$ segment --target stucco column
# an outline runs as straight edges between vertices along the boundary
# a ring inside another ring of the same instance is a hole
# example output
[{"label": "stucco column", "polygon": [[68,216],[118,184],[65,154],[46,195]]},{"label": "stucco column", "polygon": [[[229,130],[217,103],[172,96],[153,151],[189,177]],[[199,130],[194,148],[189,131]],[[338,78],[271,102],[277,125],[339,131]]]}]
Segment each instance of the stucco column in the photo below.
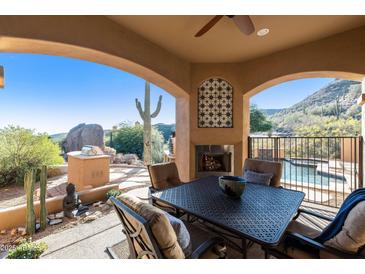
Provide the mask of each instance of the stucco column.
[{"label": "stucco column", "polygon": [[179,172],[180,179],[185,182],[190,181],[191,176],[190,175],[190,110],[190,99],[187,95],[187,97],[177,97],[176,100],[176,162]]},{"label": "stucco column", "polygon": [[243,121],[242,144],[242,164],[244,164],[244,161],[247,157],[248,159],[248,139],[250,132],[250,107],[249,103],[250,101],[250,97],[247,95],[243,95]]},{"label": "stucco column", "polygon": [[3,66],[0,66],[0,88],[4,88],[4,70]]},{"label": "stucco column", "polygon": [[[359,99],[358,98],[358,103],[361,107],[362,111],[361,126],[361,134],[364,138],[365,134],[365,78],[364,76],[362,83],[362,93]],[[365,146],[363,141],[362,150],[362,159],[365,159]],[[363,160],[362,165],[362,169],[360,166],[360,172],[364,173],[365,167],[365,163]],[[359,187],[363,187],[364,185],[363,181],[359,181]]]}]

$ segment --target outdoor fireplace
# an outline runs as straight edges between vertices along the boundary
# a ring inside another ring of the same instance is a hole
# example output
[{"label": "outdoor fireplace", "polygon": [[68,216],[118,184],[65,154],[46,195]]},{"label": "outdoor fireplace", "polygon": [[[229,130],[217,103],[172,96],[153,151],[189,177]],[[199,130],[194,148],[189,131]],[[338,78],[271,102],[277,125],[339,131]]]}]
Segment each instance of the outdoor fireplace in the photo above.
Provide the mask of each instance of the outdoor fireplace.
[{"label": "outdoor fireplace", "polygon": [[203,177],[213,175],[221,176],[222,175],[233,175],[233,145],[196,145],[196,177],[200,178]]}]

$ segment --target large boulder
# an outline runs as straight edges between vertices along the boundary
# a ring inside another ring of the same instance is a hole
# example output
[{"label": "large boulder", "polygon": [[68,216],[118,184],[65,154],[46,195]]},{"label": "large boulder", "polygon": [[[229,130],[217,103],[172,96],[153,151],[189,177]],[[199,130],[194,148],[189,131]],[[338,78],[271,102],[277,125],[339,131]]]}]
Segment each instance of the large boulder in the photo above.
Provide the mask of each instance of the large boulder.
[{"label": "large boulder", "polygon": [[63,148],[65,153],[73,151],[80,151],[83,146],[88,145],[92,145],[100,147],[102,150],[104,147],[104,131],[101,125],[95,124],[87,124],[83,123],[76,126],[69,131],[63,143]]}]

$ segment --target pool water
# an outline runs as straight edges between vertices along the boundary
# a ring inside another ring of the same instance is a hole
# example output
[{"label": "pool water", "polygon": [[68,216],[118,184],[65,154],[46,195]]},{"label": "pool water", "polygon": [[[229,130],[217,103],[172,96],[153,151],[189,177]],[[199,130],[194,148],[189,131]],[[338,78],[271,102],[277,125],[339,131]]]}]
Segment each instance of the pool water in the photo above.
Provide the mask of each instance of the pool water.
[{"label": "pool water", "polygon": [[314,184],[318,185],[327,186],[331,183],[338,183],[343,184],[345,179],[340,177],[334,178],[334,175],[324,174],[319,174],[314,167],[310,165],[306,166],[300,166],[292,164],[289,160],[282,160],[283,167],[282,180],[289,183],[294,182],[303,183],[303,185],[310,184]]}]

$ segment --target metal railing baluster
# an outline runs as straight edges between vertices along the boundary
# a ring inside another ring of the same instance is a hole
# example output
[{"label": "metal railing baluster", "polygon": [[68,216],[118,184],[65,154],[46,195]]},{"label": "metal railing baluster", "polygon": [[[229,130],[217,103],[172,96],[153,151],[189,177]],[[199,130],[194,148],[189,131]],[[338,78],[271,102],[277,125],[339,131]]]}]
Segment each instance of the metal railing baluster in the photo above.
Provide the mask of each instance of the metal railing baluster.
[{"label": "metal railing baluster", "polygon": [[283,174],[282,179],[285,187],[292,189],[299,189],[307,193],[306,197],[306,201],[335,207],[339,207],[349,193],[348,192],[362,186],[363,170],[363,161],[362,152],[363,140],[361,136],[359,137],[256,137],[250,136],[248,142],[248,153],[249,157],[265,160],[280,161],[283,165]]}]

